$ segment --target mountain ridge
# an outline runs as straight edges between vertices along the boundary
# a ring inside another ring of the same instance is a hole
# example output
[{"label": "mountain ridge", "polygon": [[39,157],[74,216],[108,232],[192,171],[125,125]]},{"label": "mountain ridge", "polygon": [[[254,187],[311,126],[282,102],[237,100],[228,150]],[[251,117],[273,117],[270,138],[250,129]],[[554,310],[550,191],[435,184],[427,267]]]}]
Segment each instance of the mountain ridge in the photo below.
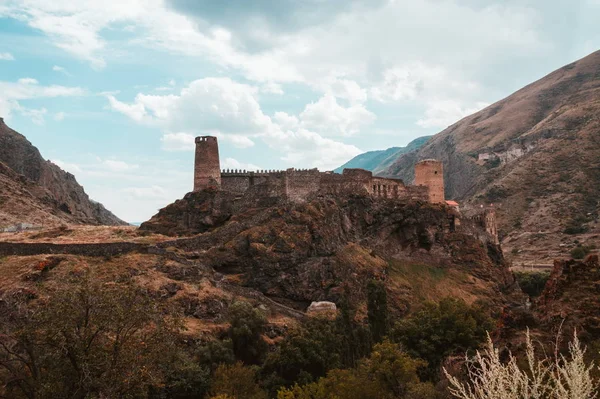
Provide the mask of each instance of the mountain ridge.
[{"label": "mountain ridge", "polygon": [[401,155],[421,148],[432,136],[423,136],[413,140],[404,147],[391,147],[385,150],[381,150],[369,151],[358,155],[333,171],[340,174],[345,168],[359,168],[371,171],[375,174],[380,173],[388,167]]},{"label": "mountain ridge", "polygon": [[[410,183],[414,177],[414,163],[425,158],[435,158],[443,161],[446,186],[446,196],[468,206],[493,203],[497,206],[500,232],[504,239],[503,248],[518,253],[527,247],[527,261],[540,260],[550,265],[554,256],[562,256],[573,247],[575,236],[562,234],[568,231],[574,232],[580,243],[590,239],[598,228],[598,202],[593,200],[600,195],[600,83],[600,50],[556,70],[480,111],[464,118],[438,133],[417,151],[402,155],[381,174],[400,178]],[[540,253],[546,248],[547,254]]]},{"label": "mountain ridge", "polygon": [[83,188],[77,181],[74,175],[63,170],[53,163],[44,159],[37,148],[23,135],[8,127],[0,117],[0,180],[3,184],[0,193],[2,208],[0,212],[0,224],[30,223],[43,224],[67,223],[113,225],[123,225],[127,224],[109,211],[101,204],[90,199]]}]

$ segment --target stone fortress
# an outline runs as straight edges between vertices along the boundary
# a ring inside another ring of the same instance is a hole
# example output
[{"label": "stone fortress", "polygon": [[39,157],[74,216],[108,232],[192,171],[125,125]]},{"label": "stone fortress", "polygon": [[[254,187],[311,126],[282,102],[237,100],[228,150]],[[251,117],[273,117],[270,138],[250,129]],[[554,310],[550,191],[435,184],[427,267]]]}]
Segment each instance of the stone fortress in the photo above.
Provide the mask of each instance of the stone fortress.
[{"label": "stone fortress", "polygon": [[194,191],[200,191],[207,188],[221,189],[242,195],[255,195],[265,197],[276,197],[296,202],[303,202],[317,194],[365,194],[380,198],[421,200],[433,203],[445,203],[443,164],[436,160],[424,160],[415,165],[415,185],[405,185],[401,179],[387,178],[373,176],[372,172],[362,169],[344,169],[342,174],[331,172],[321,172],[317,169],[262,170],[258,171],[234,170],[221,170],[217,138],[210,136],[196,137],[195,167],[194,172]]},{"label": "stone fortress", "polygon": [[346,169],[340,174],[328,171],[323,173],[317,169],[298,169],[249,171],[243,170],[221,170],[217,138],[212,136],[199,136],[195,140],[194,192],[210,189],[223,190],[234,194],[246,204],[259,204],[265,206],[271,205],[283,200],[301,203],[320,195],[367,195],[378,198],[405,200],[418,200],[431,203],[446,204],[454,210],[456,226],[461,224],[481,227],[492,237],[494,242],[498,242],[495,213],[494,208],[486,208],[474,216],[463,219],[455,202],[445,200],[444,187],[443,165],[440,161],[432,159],[421,160],[415,166],[415,176],[414,185],[406,185],[401,179],[387,178],[373,176],[372,172],[362,169]]}]

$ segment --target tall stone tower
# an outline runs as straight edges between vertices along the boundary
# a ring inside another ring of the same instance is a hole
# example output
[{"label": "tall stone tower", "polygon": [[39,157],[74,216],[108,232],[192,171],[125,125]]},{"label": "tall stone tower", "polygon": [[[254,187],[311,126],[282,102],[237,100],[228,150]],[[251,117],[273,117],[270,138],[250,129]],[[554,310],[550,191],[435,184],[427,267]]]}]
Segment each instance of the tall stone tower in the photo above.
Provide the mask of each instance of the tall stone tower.
[{"label": "tall stone tower", "polygon": [[195,139],[196,148],[195,153],[194,186],[194,191],[200,191],[209,187],[220,188],[221,184],[221,173],[217,138],[212,136],[200,136]]},{"label": "tall stone tower", "polygon": [[443,164],[440,161],[433,159],[427,159],[418,162],[415,166],[415,177],[414,184],[426,186],[429,188],[429,201],[432,203],[441,203],[445,202],[444,189]]}]

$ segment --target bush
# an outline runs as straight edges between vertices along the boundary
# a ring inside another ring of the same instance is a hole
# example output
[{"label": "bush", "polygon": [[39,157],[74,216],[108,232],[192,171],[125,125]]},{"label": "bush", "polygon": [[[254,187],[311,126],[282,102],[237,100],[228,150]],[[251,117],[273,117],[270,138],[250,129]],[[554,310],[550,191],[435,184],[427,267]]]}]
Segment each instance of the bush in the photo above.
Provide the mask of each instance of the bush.
[{"label": "bush", "polygon": [[304,324],[291,330],[284,339],[277,351],[269,354],[263,367],[263,374],[266,378],[266,383],[274,393],[280,386],[289,386],[295,383],[305,384],[315,381],[320,377],[326,376],[327,371],[332,369],[342,367],[342,352],[340,335],[335,321],[317,318],[307,320]]},{"label": "bush", "polygon": [[307,384],[325,376],[327,372],[335,368],[347,368],[356,366],[358,361],[371,353],[371,339],[369,329],[365,326],[355,321],[355,311],[346,300],[342,299],[339,304],[340,311],[336,320],[329,320],[321,318],[308,319],[304,324],[293,329],[285,338],[277,351],[269,354],[263,368],[263,384],[268,387],[270,392],[275,393],[280,387],[295,384]]},{"label": "bush", "polygon": [[367,286],[367,299],[368,321],[373,342],[377,343],[382,341],[385,335],[387,335],[388,325],[387,292],[383,282],[376,280],[371,280]]},{"label": "bush", "polygon": [[540,295],[544,289],[547,281],[550,275],[548,272],[537,272],[533,273],[521,272],[516,272],[515,276],[519,285],[523,292],[524,292],[532,298],[534,298]]},{"label": "bush", "polygon": [[510,353],[507,361],[501,361],[498,349],[494,345],[489,337],[486,348],[481,353],[477,352],[468,371],[468,381],[464,384],[444,370],[450,384],[449,391],[455,398],[464,399],[479,399],[483,398],[496,399],[523,399],[544,398],[567,399],[590,399],[595,398],[597,389],[596,384],[591,375],[592,365],[587,365],[584,359],[585,349],[582,348],[575,333],[573,341],[569,345],[569,356],[553,360],[546,357],[537,358],[534,349],[531,339],[527,330],[526,343],[526,351],[527,365],[526,369],[519,367],[519,361]]},{"label": "bush", "polygon": [[232,365],[222,365],[217,368],[214,375],[211,390],[213,394],[213,398],[257,399],[267,399],[267,395],[256,382],[256,370],[252,367],[244,366],[240,361]]},{"label": "bush", "polygon": [[581,234],[586,233],[589,229],[585,224],[588,220],[582,216],[577,216],[570,221],[566,226],[563,232],[570,235]]},{"label": "bush", "polygon": [[259,364],[262,360],[268,348],[261,335],[264,330],[267,321],[265,315],[260,310],[255,308],[250,304],[246,302],[239,301],[232,304],[229,309],[229,317],[231,325],[228,333],[232,342],[233,352],[236,358],[247,364]]},{"label": "bush", "polygon": [[334,398],[347,399],[396,398],[427,399],[436,397],[436,391],[431,384],[421,382],[416,371],[426,363],[422,361],[413,359],[400,350],[399,346],[388,341],[375,345],[371,356],[360,361],[356,368],[343,370],[338,369],[330,371],[327,376],[314,383],[280,390],[278,394],[278,399],[327,399]]},{"label": "bush", "polygon": [[485,340],[486,332],[494,326],[492,321],[484,310],[479,306],[470,306],[460,299],[452,298],[444,298],[439,304],[429,303],[420,311],[396,324],[392,333],[393,340],[402,344],[411,356],[422,359],[429,363],[425,374],[430,378],[435,378],[438,374],[442,361],[448,356],[455,353],[477,348]]},{"label": "bush", "polygon": [[55,291],[44,291],[44,298],[34,303],[4,302],[0,312],[0,377],[7,377],[6,381],[11,381],[5,388],[4,396],[13,398],[30,397],[144,397],[151,388],[163,385],[168,378],[168,372],[177,361],[177,349],[173,340],[181,326],[178,320],[164,315],[166,310],[158,307],[152,298],[129,282],[104,284],[91,276],[74,277],[68,289],[61,287]]},{"label": "bush", "polygon": [[589,247],[583,246],[578,246],[576,247],[570,251],[570,254],[573,259],[583,259],[590,251]]}]

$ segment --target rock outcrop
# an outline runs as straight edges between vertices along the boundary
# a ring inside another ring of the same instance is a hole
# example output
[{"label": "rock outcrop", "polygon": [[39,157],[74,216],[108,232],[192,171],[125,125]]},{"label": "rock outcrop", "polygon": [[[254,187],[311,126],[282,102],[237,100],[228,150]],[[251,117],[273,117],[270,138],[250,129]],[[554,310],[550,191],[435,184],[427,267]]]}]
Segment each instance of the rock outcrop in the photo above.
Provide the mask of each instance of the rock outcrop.
[{"label": "rock outcrop", "polygon": [[203,191],[191,192],[185,195],[183,199],[178,200],[162,209],[148,221],[141,224],[140,229],[146,231],[167,235],[192,235],[205,232],[210,229],[221,225],[232,217],[235,197],[233,193],[215,190],[205,190]]},{"label": "rock outcrop", "polygon": [[0,201],[2,205],[0,213],[0,226],[23,222],[42,224],[52,224],[62,222],[103,225],[122,225],[126,223],[104,208],[103,205],[90,199],[73,175],[64,171],[59,167],[51,162],[43,159],[39,151],[22,135],[8,127],[0,117],[0,180],[2,184],[0,190]]},{"label": "rock outcrop", "polygon": [[600,332],[600,267],[597,254],[592,254],[587,256],[585,260],[556,260],[550,277],[542,294],[535,303],[535,311],[545,331],[552,332],[557,332],[560,327],[571,330],[576,327],[583,338],[597,337]]},{"label": "rock outcrop", "polygon": [[[468,279],[470,284],[458,283],[461,287],[451,293],[444,288],[426,287],[422,293],[423,298],[451,295],[463,296],[468,300],[477,297],[470,289],[485,291],[491,301],[504,301],[507,293],[515,287],[513,278],[499,248],[493,244],[483,242],[469,232],[455,231],[453,224],[453,210],[442,204],[431,204],[421,201],[405,201],[378,199],[367,196],[326,196],[301,204],[285,202],[266,208],[241,209],[216,223],[210,211],[212,205],[220,203],[218,210],[229,209],[223,202],[222,192],[208,190],[188,196],[171,206],[182,210],[204,209],[199,218],[211,217],[211,223],[200,222],[203,233],[191,238],[177,240],[160,244],[187,253],[197,253],[203,264],[247,287],[252,288],[291,307],[304,310],[313,301],[337,302],[345,295],[352,296],[358,302],[364,301],[366,282],[372,279],[388,279],[394,264],[394,275],[421,267],[423,275],[439,274],[448,275],[448,279]],[[186,212],[177,213],[174,208],[167,213],[164,209],[152,222],[154,226],[163,224],[166,232],[179,232],[188,217]],[[393,293],[402,300],[395,301],[399,312],[407,311],[414,296],[410,292],[412,283],[393,279]],[[453,290],[457,286],[454,280],[447,285]]]}]

